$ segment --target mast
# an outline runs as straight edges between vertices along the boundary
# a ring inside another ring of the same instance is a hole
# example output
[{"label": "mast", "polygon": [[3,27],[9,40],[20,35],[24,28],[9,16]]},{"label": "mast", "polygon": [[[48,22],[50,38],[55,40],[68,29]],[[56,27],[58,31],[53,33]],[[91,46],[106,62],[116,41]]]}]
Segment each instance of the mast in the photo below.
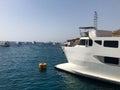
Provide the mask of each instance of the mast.
[{"label": "mast", "polygon": [[97,31],[97,20],[98,18],[96,10],[94,13],[94,26]]}]

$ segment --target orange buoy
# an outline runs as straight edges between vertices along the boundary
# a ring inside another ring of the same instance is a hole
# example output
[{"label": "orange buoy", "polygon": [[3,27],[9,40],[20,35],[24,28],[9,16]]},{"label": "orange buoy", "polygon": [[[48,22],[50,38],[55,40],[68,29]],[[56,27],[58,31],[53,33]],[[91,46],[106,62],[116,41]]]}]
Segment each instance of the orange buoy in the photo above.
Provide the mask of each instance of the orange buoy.
[{"label": "orange buoy", "polygon": [[41,69],[46,69],[47,67],[47,63],[40,63],[39,66],[40,69],[43,70]]}]

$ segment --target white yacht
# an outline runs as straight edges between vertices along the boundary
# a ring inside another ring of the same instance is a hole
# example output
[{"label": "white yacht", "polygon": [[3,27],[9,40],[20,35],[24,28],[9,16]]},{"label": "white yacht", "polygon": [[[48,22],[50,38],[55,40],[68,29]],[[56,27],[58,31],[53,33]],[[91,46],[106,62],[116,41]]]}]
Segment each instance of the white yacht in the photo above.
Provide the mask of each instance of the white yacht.
[{"label": "white yacht", "polygon": [[5,47],[9,47],[10,45],[11,44],[7,41],[0,41],[0,46]]},{"label": "white yacht", "polygon": [[120,37],[112,37],[112,31],[97,30],[93,27],[80,27],[80,29],[85,29],[85,31],[83,32],[81,32],[80,43],[79,45],[71,46],[63,46],[62,48],[65,54],[68,61],[67,63],[59,64],[55,66],[56,68],[72,73],[85,76],[86,77],[94,78],[100,80],[102,80],[118,84],[120,84]]}]

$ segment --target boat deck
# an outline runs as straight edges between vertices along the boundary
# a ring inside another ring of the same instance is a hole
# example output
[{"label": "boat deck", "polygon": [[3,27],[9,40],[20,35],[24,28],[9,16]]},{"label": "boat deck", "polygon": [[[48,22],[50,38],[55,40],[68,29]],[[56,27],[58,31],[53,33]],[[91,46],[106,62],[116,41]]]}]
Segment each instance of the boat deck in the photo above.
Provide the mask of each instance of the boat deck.
[{"label": "boat deck", "polygon": [[120,80],[118,78],[110,77],[101,73],[101,74],[96,73],[98,72],[93,72],[86,70],[82,65],[81,67],[74,64],[68,63],[62,63],[64,64],[60,64],[55,66],[57,69],[64,70],[64,71],[79,75],[81,75],[87,77],[94,78],[100,80],[109,82],[113,83],[118,84],[120,85]]}]

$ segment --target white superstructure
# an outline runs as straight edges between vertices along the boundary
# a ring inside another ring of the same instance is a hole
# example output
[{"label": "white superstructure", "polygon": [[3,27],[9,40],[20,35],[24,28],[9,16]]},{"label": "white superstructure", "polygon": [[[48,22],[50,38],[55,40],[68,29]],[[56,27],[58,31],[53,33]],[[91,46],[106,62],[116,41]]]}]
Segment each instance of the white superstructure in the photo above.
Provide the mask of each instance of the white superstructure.
[{"label": "white superstructure", "polygon": [[[63,46],[62,48],[67,58],[68,62],[69,63],[65,63],[56,65],[56,68],[64,70],[75,74],[82,75],[88,77],[95,78],[100,80],[104,80],[115,83],[120,84],[120,37],[112,37],[112,33],[111,31],[95,30],[93,29],[86,32],[81,32],[81,35],[83,35],[80,39],[80,43],[79,45],[71,46],[73,47]],[[87,33],[86,34],[86,35],[83,34]],[[90,28],[85,28],[88,29]]]}]

